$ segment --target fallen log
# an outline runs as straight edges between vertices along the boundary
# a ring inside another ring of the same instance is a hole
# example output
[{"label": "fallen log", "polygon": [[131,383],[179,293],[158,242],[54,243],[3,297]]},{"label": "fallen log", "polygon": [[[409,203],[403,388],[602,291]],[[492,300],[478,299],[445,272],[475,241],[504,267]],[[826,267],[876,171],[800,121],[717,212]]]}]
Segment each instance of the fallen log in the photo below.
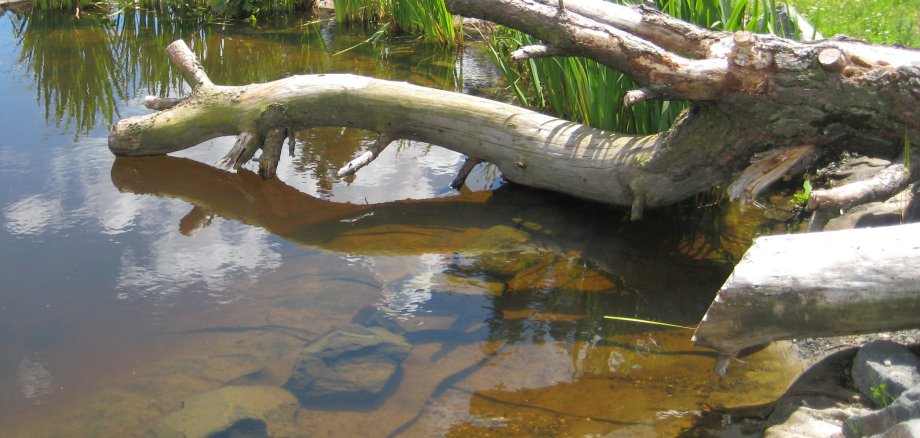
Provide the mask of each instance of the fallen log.
[{"label": "fallen log", "polygon": [[920,327],[920,223],[899,226],[792,235],[767,236],[756,239],[720,290],[696,330],[693,339],[695,345],[717,349],[721,356],[716,370],[723,374],[729,358],[735,356],[744,349],[777,340],[804,337],[822,337],[896,330]]},{"label": "fallen log", "polygon": [[[653,207],[675,202],[714,184],[712,177],[688,171],[680,179],[687,181],[682,187],[672,184],[676,175],[646,169],[643,161],[658,149],[671,146],[675,136],[634,136],[599,130],[515,106],[482,98],[402,83],[344,74],[295,76],[268,83],[234,87],[213,85],[187,46],[180,40],[168,46],[167,53],[194,91],[182,101],[150,99],[145,103],[152,108],[166,108],[158,113],[120,120],[110,131],[109,147],[116,155],[161,155],[191,147],[211,138],[226,135],[239,135],[237,142],[224,161],[232,165],[243,165],[261,148],[260,173],[266,178],[274,175],[284,140],[294,131],[311,127],[344,126],[378,132],[380,138],[373,149],[341,170],[340,174],[348,174],[369,163],[389,140],[407,139],[433,143],[496,165],[510,181],[596,201],[627,206],[642,198],[644,205]],[[643,198],[639,193],[655,194]]]},{"label": "fallen log", "polygon": [[[189,51],[174,42],[169,55],[192,87],[192,94],[179,102],[150,101],[151,108],[167,108],[157,114],[122,120],[112,129],[108,144],[118,155],[156,155],[182,149],[220,135],[241,136],[227,161],[233,166],[249,160],[261,149],[260,167],[263,177],[273,177],[283,142],[293,130],[322,126],[356,127],[377,132],[383,140],[341,172],[345,175],[369,163],[389,139],[411,139],[436,144],[467,155],[472,162],[488,161],[498,166],[507,180],[599,202],[632,207],[632,219],[642,218],[642,209],[672,204],[743,175],[743,183],[733,186],[732,193],[751,198],[787,173],[799,171],[819,154],[848,150],[891,159],[902,151],[906,141],[920,145],[920,50],[878,46],[843,38],[804,42],[745,32],[717,32],[694,26],[649,8],[622,6],[600,0],[568,0],[564,7],[556,0],[445,0],[451,13],[494,21],[530,33],[544,42],[515,54],[520,60],[540,56],[586,56],[622,72],[640,85],[623,98],[626,106],[649,99],[689,99],[694,104],[664,134],[632,136],[598,130],[516,107],[461,94],[348,75],[297,76],[264,84],[228,88],[212,84]],[[890,194],[901,190],[911,181],[899,177],[885,188]],[[859,203],[869,199],[863,196],[834,202]]]}]

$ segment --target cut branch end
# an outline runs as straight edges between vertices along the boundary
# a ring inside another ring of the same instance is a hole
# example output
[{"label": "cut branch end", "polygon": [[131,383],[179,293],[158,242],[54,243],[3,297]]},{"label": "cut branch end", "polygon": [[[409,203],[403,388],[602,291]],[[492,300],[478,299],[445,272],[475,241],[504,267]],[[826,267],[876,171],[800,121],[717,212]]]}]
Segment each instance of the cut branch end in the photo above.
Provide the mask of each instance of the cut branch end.
[{"label": "cut branch end", "polygon": [[166,50],[169,58],[189,85],[194,89],[213,86],[213,84],[199,62],[196,56],[184,41],[180,39],[170,44]]}]

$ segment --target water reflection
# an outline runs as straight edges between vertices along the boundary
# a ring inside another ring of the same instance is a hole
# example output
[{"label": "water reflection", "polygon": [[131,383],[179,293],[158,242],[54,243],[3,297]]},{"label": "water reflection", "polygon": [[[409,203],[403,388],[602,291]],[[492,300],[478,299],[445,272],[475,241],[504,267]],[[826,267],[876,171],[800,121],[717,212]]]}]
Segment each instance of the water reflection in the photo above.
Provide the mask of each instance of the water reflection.
[{"label": "water reflection", "polygon": [[[112,168],[112,182],[122,191],[180,199],[195,206],[192,210],[257,226],[299,244],[347,254],[348,263],[369,273],[370,279],[359,281],[379,290],[377,301],[354,317],[362,324],[383,326],[406,337],[415,347],[404,372],[415,384],[402,385],[367,418],[340,412],[333,414],[305,413],[302,426],[311,434],[327,433],[330,417],[354,425],[338,432],[357,433],[373,421],[395,434],[426,436],[433,434],[482,434],[497,430],[511,434],[586,434],[605,433],[676,434],[693,422],[706,403],[739,403],[737,395],[719,386],[711,373],[714,354],[692,348],[685,330],[655,330],[603,320],[606,313],[693,325],[704,311],[710,294],[728,274],[726,266],[685,248],[684,234],[664,232],[653,216],[654,231],[641,224],[616,225],[622,212],[511,186],[492,192],[465,192],[446,198],[373,204],[339,203],[311,196],[278,180],[265,182],[249,171],[225,172],[193,160],[173,157],[117,158]],[[779,388],[795,375],[785,363],[754,358],[746,372],[759,373],[764,388]],[[756,393],[747,388],[741,400],[763,400],[771,392]],[[628,404],[610,402],[611,393],[631,399]],[[671,218],[670,225],[678,230],[685,219]]]},{"label": "water reflection", "polygon": [[222,292],[257,272],[275,269],[280,265],[281,256],[264,231],[221,221],[190,238],[170,232],[174,229],[177,215],[169,214],[144,218],[150,221],[144,225],[167,228],[147,231],[162,237],[155,240],[147,250],[139,254],[133,251],[127,251],[122,255],[120,272],[115,286],[118,299],[145,298],[166,299],[175,294],[192,291],[209,292],[209,296],[220,303],[233,298],[225,296]]},{"label": "water reflection", "polygon": [[[251,171],[225,172],[193,160],[173,157],[148,157],[144,158],[117,158],[112,168],[112,183],[122,191],[178,198],[221,217],[257,226],[296,243],[355,255],[454,254],[449,257],[429,256],[430,271],[465,281],[485,278],[503,283],[501,302],[493,307],[503,312],[497,319],[521,322],[516,331],[543,331],[546,325],[571,326],[564,332],[590,334],[604,312],[618,311],[629,316],[641,310],[669,320],[692,323],[697,316],[687,306],[689,291],[716,287],[722,280],[725,267],[704,260],[698,261],[657,249],[648,241],[639,245],[623,240],[620,230],[606,226],[622,212],[584,204],[574,211],[566,211],[564,204],[578,202],[547,194],[508,187],[496,192],[464,192],[452,197],[416,201],[373,204],[353,204],[328,201],[305,194],[280,180],[263,181]],[[416,287],[431,282],[430,273],[403,281],[402,290],[427,290],[431,287]],[[667,257],[684,261],[662,265],[641,259],[643,254],[656,258]],[[497,338],[514,339],[522,335],[509,332],[495,334]],[[702,314],[706,303],[697,304],[694,309]],[[586,310],[593,313],[587,318],[567,316],[584,314]],[[681,284],[673,284],[668,278],[683,278]],[[596,215],[592,221],[585,218],[585,212]],[[413,303],[411,295],[398,299]],[[564,205],[546,202],[551,198]],[[660,235],[656,243],[669,236]]]},{"label": "water reflection", "polygon": [[64,217],[60,199],[47,199],[40,195],[35,195],[23,199],[4,208],[5,227],[10,234],[23,235],[36,235],[41,234],[51,228],[58,228],[63,224],[59,223]]},{"label": "water reflection", "polygon": [[[180,76],[173,72],[163,49],[175,39],[184,39],[195,52],[215,83],[233,85],[270,81],[291,75],[342,71],[454,90],[462,90],[462,80],[456,67],[458,54],[455,50],[435,47],[420,51],[417,41],[359,46],[336,56],[336,52],[356,45],[366,37],[361,33],[338,32],[332,18],[307,16],[294,20],[285,28],[264,31],[244,26],[215,25],[171,19],[163,20],[152,13],[137,10],[114,15],[86,15],[78,21],[64,14],[35,12],[27,15],[11,15],[13,37],[20,46],[19,60],[35,82],[37,98],[44,107],[46,121],[83,136],[98,126],[106,126],[122,116],[119,103],[149,94],[162,96],[184,93],[186,89]],[[467,60],[468,69],[475,78],[481,67]]]},{"label": "water reflection", "polygon": [[22,396],[36,404],[41,404],[41,398],[51,391],[52,381],[52,377],[50,372],[44,364],[27,356],[23,356],[18,365],[18,382]]},{"label": "water reflection", "polygon": [[[381,326],[406,337],[414,348],[403,364],[404,381],[374,411],[299,409],[295,435],[361,436],[373,432],[424,436],[454,434],[590,435],[623,429],[667,434],[682,427],[723,389],[711,380],[712,354],[690,347],[687,332],[654,330],[603,320],[606,313],[694,324],[727,272],[724,255],[747,238],[731,224],[720,223],[705,233],[694,231],[692,215],[652,212],[643,224],[622,223],[623,211],[511,186],[493,191],[499,176],[482,169],[480,182],[459,192],[447,187],[462,157],[442,149],[410,142],[394,145],[355,178],[340,179],[333,173],[373,139],[360,131],[329,129],[298,132],[294,159],[282,161],[277,180],[263,181],[248,169],[228,173],[212,166],[233,139],[217,139],[183,152],[181,157],[114,159],[105,148],[107,118],[146,112],[137,99],[144,94],[179,95],[184,89],[170,71],[161,48],[179,36],[190,42],[216,81],[231,84],[264,81],[296,73],[347,71],[477,93],[495,93],[487,63],[470,48],[462,53],[433,51],[407,43],[364,46],[335,57],[330,54],[364,39],[324,22],[273,30],[159,21],[153,14],[135,13],[73,22],[38,15],[17,18],[8,13],[0,26],[20,46],[0,45],[0,65],[11,74],[0,76],[4,134],[0,141],[0,345],[0,423],[11,426],[1,434],[41,436],[69,435],[122,436],[143,433],[194,394],[229,385],[282,385],[303,344],[351,323]],[[732,370],[763,373],[758,383],[780,375],[783,367],[753,360]],[[98,64],[76,73],[77,60]]]}]

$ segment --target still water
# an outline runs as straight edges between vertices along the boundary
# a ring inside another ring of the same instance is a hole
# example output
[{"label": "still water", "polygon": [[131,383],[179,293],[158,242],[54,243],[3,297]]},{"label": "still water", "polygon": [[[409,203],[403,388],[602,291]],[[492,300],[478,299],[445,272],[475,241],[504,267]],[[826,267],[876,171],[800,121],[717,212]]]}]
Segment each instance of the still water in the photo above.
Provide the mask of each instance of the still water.
[{"label": "still water", "polygon": [[775,347],[735,364],[725,379],[713,376],[714,354],[691,346],[688,331],[604,320],[608,314],[694,325],[762,223],[755,210],[678,208],[652,214],[640,224],[624,222],[624,211],[504,184],[495,168],[481,166],[459,192],[448,187],[464,157],[432,145],[405,142],[391,147],[355,177],[337,178],[334,172],[374,141],[369,133],[335,128],[298,132],[294,157],[284,157],[275,180],[262,181],[248,168],[233,173],[212,165],[230,148],[233,138],[216,139],[170,157],[116,159],[106,148],[107,126],[118,118],[150,112],[141,105],[144,95],[180,96],[188,90],[170,69],[162,49],[179,37],[192,45],[215,84],[264,82],[294,74],[348,72],[505,99],[500,78],[482,48],[472,43],[460,52],[426,47],[411,39],[360,47],[335,55],[367,38],[358,30],[343,29],[323,15],[272,26],[184,24],[139,12],[74,19],[68,16],[6,12],[0,19],[0,436],[139,436],[162,424],[198,397],[219,388],[241,388],[240,401],[229,397],[192,414],[198,423],[212,422],[256,398],[246,388],[283,386],[304,346],[350,324],[386,325],[405,335],[413,347],[380,397],[300,404],[287,414],[236,424],[253,435],[300,436],[596,436],[619,433],[629,436],[672,436],[691,430],[710,409],[765,402],[782,390],[797,370]]}]

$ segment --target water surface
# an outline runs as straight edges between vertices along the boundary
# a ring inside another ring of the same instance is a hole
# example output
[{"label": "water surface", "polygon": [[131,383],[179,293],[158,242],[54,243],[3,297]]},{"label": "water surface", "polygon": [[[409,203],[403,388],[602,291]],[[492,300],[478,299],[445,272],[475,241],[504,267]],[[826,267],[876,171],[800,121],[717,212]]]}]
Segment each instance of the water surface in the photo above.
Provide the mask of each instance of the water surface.
[{"label": "water surface", "polygon": [[771,349],[733,367],[727,379],[715,379],[713,353],[690,346],[689,332],[608,321],[603,315],[621,315],[694,326],[754,233],[751,211],[678,209],[655,213],[640,224],[624,222],[624,211],[503,184],[496,169],[482,165],[459,192],[448,187],[464,157],[436,146],[406,141],[393,146],[355,177],[338,178],[334,172],[374,141],[370,133],[334,128],[299,131],[294,156],[283,158],[275,180],[261,181],[250,166],[234,173],[212,165],[230,148],[233,138],[216,139],[170,157],[114,158],[106,147],[107,126],[119,118],[150,112],[142,106],[143,95],[180,96],[188,90],[169,67],[162,49],[177,37],[187,40],[216,84],[264,82],[295,74],[347,72],[504,99],[501,81],[481,47],[472,44],[460,52],[425,46],[411,39],[364,46],[333,56],[367,38],[362,32],[340,28],[323,15],[261,28],[177,23],[139,12],[104,17],[7,14],[0,18],[0,353],[0,434],[7,436],[140,436],[193,395],[224,386],[283,385],[303,345],[348,324],[382,317],[406,330],[414,348],[384,397],[373,404],[302,405],[284,433],[304,436],[561,435],[673,435],[692,427],[701,413],[713,407],[768,399],[795,375],[782,355]]}]

